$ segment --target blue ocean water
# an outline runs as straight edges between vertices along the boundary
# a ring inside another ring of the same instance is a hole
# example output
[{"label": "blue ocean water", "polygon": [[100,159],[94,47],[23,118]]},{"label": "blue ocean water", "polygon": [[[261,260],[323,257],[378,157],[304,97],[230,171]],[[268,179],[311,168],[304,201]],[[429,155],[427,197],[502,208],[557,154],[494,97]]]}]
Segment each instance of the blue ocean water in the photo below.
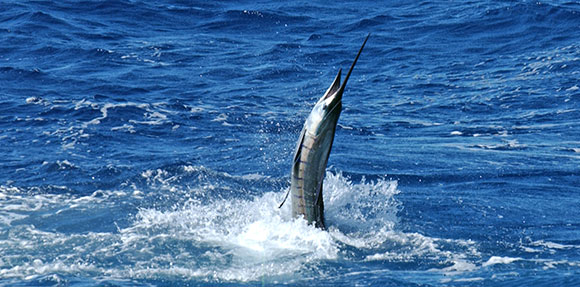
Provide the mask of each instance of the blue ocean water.
[{"label": "blue ocean water", "polygon": [[[284,285],[297,286],[573,286],[580,281],[580,3],[574,1],[463,1],[309,2],[149,1],[1,1],[0,7],[0,286],[209,286]],[[292,152],[306,116],[340,69],[349,67],[366,34],[372,34],[348,83],[324,186],[328,232],[291,218],[289,206],[276,208],[288,188]]]}]

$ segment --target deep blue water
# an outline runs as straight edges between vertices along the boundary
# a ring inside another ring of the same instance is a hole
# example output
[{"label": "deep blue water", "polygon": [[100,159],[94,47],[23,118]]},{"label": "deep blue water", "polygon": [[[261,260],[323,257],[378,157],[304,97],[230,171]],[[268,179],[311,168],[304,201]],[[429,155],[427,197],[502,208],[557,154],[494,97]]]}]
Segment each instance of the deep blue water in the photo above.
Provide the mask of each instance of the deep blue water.
[{"label": "deep blue water", "polygon": [[[580,4],[576,1],[468,1],[308,2],[269,3],[210,1],[7,1],[0,3],[0,286],[193,286],[271,285],[326,286],[574,286],[580,279]],[[276,209],[289,185],[290,162],[295,143],[307,114],[341,68],[347,69],[368,32],[372,34],[348,83],[324,186],[328,233],[291,218],[289,205]]]}]

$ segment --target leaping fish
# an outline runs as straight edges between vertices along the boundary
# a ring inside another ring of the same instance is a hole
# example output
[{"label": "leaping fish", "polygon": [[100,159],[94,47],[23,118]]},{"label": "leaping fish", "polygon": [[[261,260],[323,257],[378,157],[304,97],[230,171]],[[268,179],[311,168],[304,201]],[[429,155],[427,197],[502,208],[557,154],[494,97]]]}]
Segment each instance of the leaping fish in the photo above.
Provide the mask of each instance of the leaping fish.
[{"label": "leaping fish", "polygon": [[292,217],[304,217],[309,224],[313,224],[318,228],[325,229],[324,206],[322,190],[324,177],[328,159],[332,146],[337,123],[342,109],[342,97],[346,84],[357,61],[370,35],[370,32],[365,39],[341,86],[341,68],[333,82],[324,95],[318,101],[307,118],[302,130],[295,150],[291,172],[291,186],[279,208],[283,205],[290,192],[292,196]]}]

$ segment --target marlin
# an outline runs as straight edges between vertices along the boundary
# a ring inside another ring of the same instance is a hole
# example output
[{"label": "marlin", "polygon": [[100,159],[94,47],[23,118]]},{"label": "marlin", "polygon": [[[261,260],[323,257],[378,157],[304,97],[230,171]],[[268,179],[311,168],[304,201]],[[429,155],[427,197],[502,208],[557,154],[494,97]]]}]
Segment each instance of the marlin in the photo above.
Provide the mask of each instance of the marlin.
[{"label": "marlin", "polygon": [[329,156],[333,143],[336,127],[342,108],[342,97],[346,84],[357,61],[370,35],[370,32],[365,39],[341,86],[341,69],[326,92],[317,102],[306,120],[302,130],[295,150],[291,172],[291,186],[279,208],[285,203],[289,193],[292,193],[292,215],[296,218],[301,217],[307,220],[308,224],[314,223],[315,227],[325,229],[324,206],[322,191],[324,177]]}]

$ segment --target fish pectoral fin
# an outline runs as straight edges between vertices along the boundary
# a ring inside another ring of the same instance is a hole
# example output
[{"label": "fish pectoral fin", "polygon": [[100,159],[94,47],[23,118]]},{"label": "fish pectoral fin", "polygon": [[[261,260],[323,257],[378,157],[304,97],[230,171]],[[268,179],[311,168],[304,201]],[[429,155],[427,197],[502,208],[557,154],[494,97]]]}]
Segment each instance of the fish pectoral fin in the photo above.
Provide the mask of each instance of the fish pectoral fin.
[{"label": "fish pectoral fin", "polygon": [[281,208],[283,206],[287,199],[291,190],[291,188],[289,188],[283,200],[278,207],[279,208]]}]

